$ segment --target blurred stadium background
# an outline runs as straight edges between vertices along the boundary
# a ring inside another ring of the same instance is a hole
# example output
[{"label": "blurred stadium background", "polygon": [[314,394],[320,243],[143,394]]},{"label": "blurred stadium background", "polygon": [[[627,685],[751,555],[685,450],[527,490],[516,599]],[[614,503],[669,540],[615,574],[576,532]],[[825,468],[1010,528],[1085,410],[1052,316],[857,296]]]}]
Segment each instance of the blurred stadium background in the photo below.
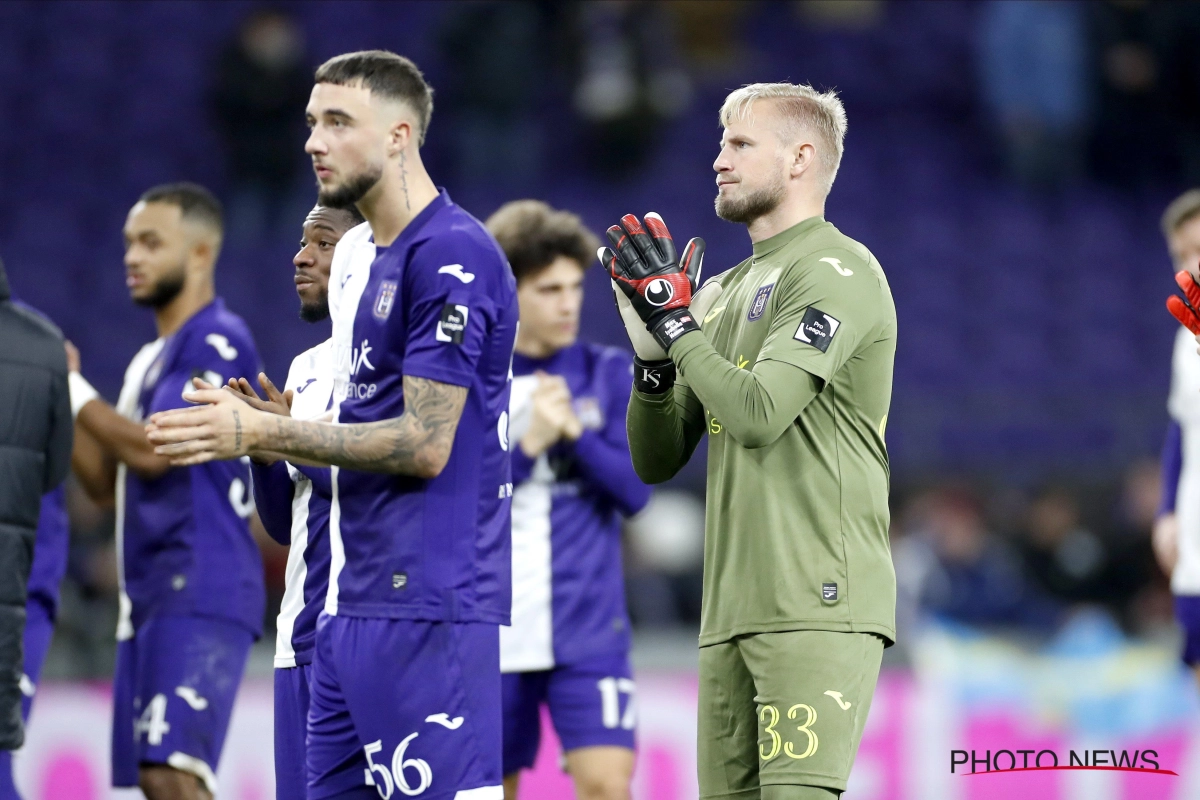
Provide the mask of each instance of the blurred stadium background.
[{"label": "blurred stadium background", "polygon": [[[674,0],[667,2],[7,2],[0,4],[0,247],[15,293],[50,314],[80,348],[88,377],[113,400],[126,362],[153,333],[151,315],[130,305],[123,283],[120,230],[127,209],[148,185],[187,178],[210,185],[227,203],[229,237],[218,271],[218,290],[252,325],[269,374],[280,376],[294,354],[323,336],[297,319],[290,260],[315,192],[303,152],[303,109],[315,64],[336,53],[378,46],[412,56],[437,90],[426,159],[433,177],[480,219],[511,198],[535,197],[579,213],[598,233],[624,212],[660,211],[679,237],[705,236],[710,273],[732,266],[749,251],[744,231],[712,214],[719,102],[744,82],[791,80],[839,90],[850,118],[845,157],[827,217],[876,253],[891,280],[901,326],[889,436],[893,481],[893,548],[901,587],[900,646],[893,647],[848,798],[1200,798],[1200,727],[1193,681],[1178,662],[1169,591],[1148,546],[1161,484],[1156,460],[1165,427],[1173,323],[1162,304],[1174,284],[1157,220],[1169,199],[1200,180],[1200,5],[1170,2],[981,2]],[[637,780],[638,798],[694,798],[694,680],[704,462],[700,456],[628,530],[627,591],[636,626],[643,747]],[[113,660],[117,586],[111,516],[71,491],[72,554],[61,616],[18,777],[35,798],[107,798],[107,683]],[[967,778],[949,773],[951,749],[1157,749],[1163,766],[1180,777],[1068,772]],[[222,768],[225,798],[270,798],[270,635],[256,651]],[[583,332],[594,340],[625,344],[603,274],[590,271]],[[548,744],[528,798],[570,796]],[[282,590],[284,550],[263,538],[274,611]]]}]

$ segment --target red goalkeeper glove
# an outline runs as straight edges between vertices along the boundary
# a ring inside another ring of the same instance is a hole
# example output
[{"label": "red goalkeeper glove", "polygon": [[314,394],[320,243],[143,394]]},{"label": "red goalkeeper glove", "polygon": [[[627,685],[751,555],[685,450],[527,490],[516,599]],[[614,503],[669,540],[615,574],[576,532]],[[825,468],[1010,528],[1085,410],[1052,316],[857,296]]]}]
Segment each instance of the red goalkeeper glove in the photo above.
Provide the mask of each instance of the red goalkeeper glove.
[{"label": "red goalkeeper glove", "polygon": [[673,239],[660,216],[653,212],[646,215],[644,225],[633,215],[622,216],[619,226],[611,226],[606,233],[613,248],[600,248],[599,257],[615,284],[629,299],[634,309],[663,349],[668,353],[671,344],[686,332],[700,329],[699,323],[688,310],[692,295],[697,285],[705,249],[704,240],[697,238],[690,239],[678,261]]},{"label": "red goalkeeper glove", "polygon": [[1171,314],[1185,327],[1195,335],[1200,336],[1200,286],[1188,272],[1184,270],[1176,273],[1175,278],[1177,284],[1184,292],[1185,299],[1177,295],[1171,295],[1167,300],[1166,305]]}]

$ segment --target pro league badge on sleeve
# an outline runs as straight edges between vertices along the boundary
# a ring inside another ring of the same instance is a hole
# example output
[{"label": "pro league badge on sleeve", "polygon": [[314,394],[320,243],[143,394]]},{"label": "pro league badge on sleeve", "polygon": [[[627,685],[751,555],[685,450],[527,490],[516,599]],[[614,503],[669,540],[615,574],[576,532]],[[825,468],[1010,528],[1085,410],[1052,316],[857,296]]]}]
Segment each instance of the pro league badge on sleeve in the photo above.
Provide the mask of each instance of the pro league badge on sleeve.
[{"label": "pro league badge on sleeve", "polygon": [[823,352],[827,351],[840,325],[840,321],[821,311],[814,306],[810,306],[806,311],[798,328],[793,338],[810,345]]},{"label": "pro league badge on sleeve", "polygon": [[459,345],[463,343],[465,330],[469,314],[467,305],[448,303],[443,308],[441,316],[435,335],[436,340],[442,342],[449,342]]}]

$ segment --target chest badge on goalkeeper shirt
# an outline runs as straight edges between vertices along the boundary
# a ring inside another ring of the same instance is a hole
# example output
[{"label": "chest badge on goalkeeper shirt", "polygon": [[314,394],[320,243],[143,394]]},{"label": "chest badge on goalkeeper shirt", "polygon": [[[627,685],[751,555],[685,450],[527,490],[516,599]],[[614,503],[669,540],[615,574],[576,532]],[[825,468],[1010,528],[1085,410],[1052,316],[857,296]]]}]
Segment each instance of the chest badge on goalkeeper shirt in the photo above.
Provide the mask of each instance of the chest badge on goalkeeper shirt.
[{"label": "chest badge on goalkeeper shirt", "polygon": [[806,311],[798,328],[793,338],[810,345],[824,353],[829,347],[841,324],[840,321],[821,311],[814,306],[810,306]]},{"label": "chest badge on goalkeeper shirt", "polygon": [[765,311],[767,303],[769,299],[775,283],[772,283],[759,288],[751,303],[750,307],[747,314],[747,320],[751,322],[761,319]]}]

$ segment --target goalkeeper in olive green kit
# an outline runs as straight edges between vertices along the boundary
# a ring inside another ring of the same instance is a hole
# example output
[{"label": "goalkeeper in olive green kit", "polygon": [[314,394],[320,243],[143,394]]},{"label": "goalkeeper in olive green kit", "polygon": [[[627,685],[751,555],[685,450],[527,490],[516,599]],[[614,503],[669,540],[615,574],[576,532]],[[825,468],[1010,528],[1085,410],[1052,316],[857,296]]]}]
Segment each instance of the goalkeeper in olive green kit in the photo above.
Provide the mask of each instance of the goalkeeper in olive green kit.
[{"label": "goalkeeper in olive green kit", "polygon": [[637,355],[627,431],[637,474],[650,484],[668,480],[687,462],[704,434],[709,436],[703,611],[700,636],[699,775],[701,797],[800,800],[837,797],[845,789],[877,681],[883,649],[894,641],[895,579],[888,540],[889,467],[884,437],[890,400],[896,339],[896,311],[881,266],[868,250],[824,220],[824,206],[841,158],[847,118],[836,95],[790,84],[754,84],[731,93],[720,111],[724,132],[717,162],[717,215],[747,226],[753,245],[753,257],[707,282],[693,297],[705,244],[693,238],[679,259],[662,218],[626,216],[607,232],[613,247],[600,249]]}]

